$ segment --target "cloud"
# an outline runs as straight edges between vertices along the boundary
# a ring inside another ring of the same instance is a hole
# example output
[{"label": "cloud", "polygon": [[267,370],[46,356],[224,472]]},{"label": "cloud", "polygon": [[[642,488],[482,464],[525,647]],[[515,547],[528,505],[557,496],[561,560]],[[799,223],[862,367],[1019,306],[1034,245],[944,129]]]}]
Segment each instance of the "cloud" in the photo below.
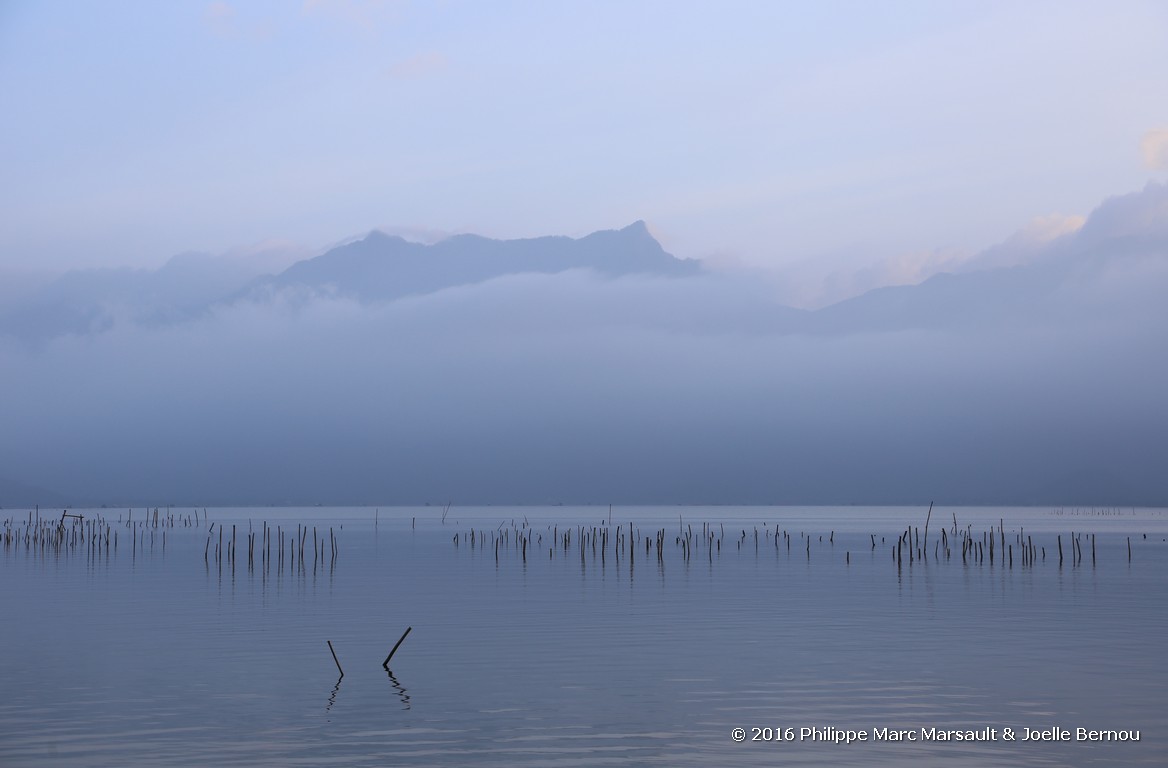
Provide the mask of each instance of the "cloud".
[{"label": "cloud", "polygon": [[408,241],[425,244],[434,244],[457,234],[468,234],[464,231],[421,226],[383,225],[374,229],[388,235],[398,236]]},{"label": "cloud", "polygon": [[204,12],[204,20],[214,35],[221,37],[230,37],[237,34],[236,17],[236,10],[226,2],[217,1],[209,4]]},{"label": "cloud", "polygon": [[1145,164],[1150,169],[1155,170],[1168,171],[1168,128],[1149,130],[1143,137],[1140,144]]},{"label": "cloud", "polygon": [[939,248],[900,253],[868,263],[848,264],[846,258],[810,260],[773,273],[770,279],[776,283],[776,295],[796,307],[819,308],[852,298],[881,287],[918,284],[937,274],[960,273],[1023,265],[1046,256],[1052,244],[1079,231],[1087,220],[1085,216],[1053,214],[1036,218],[1003,242],[975,253],[954,249]]},{"label": "cloud", "polygon": [[0,447],[7,471],[31,485],[80,490],[102,501],[137,500],[154,503],[401,502],[436,500],[507,503],[564,501],[699,502],[900,501],[925,491],[956,501],[1071,501],[1059,480],[1078,466],[1118,466],[1132,482],[1094,489],[1099,500],[1153,500],[1161,473],[1138,469],[1163,460],[1161,390],[1168,382],[1163,360],[1154,353],[1158,323],[1095,327],[1089,316],[1112,317],[1130,298],[1119,283],[1101,294],[1076,326],[1042,327],[1026,322],[983,328],[809,336],[784,330],[781,309],[754,282],[709,275],[681,280],[635,277],[607,280],[581,270],[555,275],[517,275],[374,306],[334,296],[290,291],[227,306],[185,324],[149,327],[123,322],[100,335],[59,337],[38,353],[0,347],[4,368],[22,373],[6,382],[0,417],[22,439]]},{"label": "cloud", "polygon": [[256,9],[248,6],[244,6],[244,14],[241,15],[236,7],[220,0],[206,6],[204,14],[204,22],[212,35],[224,39],[258,41],[270,40],[276,33],[277,26],[276,19],[257,14]]},{"label": "cloud", "polygon": [[980,270],[1012,267],[1030,263],[1047,255],[1051,246],[1060,240],[1079,233],[1088,219],[1080,215],[1068,215],[1052,214],[1045,216],[1037,217],[1002,243],[990,247],[954,266],[954,271],[966,272]]},{"label": "cloud", "polygon": [[1053,214],[1045,216],[1037,217],[1014,236],[1019,239],[1034,243],[1045,243],[1068,234],[1078,231],[1086,221],[1086,217],[1081,215],[1068,215]]},{"label": "cloud", "polygon": [[[859,327],[804,332],[807,313],[780,307],[760,280],[720,273],[670,280],[641,276],[605,279],[587,271],[512,275],[385,303],[365,304],[325,292],[275,291],[263,299],[223,304],[184,323],[149,326],[120,318],[102,334],[59,336],[35,351],[0,339],[0,368],[19,373],[4,380],[0,422],[21,439],[0,443],[0,467],[27,485],[78,492],[100,501],[226,503],[604,502],[888,502],[935,497],[951,503],[1165,503],[1168,364],[1160,350],[1168,311],[1161,299],[1168,282],[1168,212],[1159,212],[1164,186],[1108,200],[1081,229],[1051,219],[1032,228],[1050,256],[1011,270],[988,270],[870,294],[833,316],[866,319]],[[951,257],[926,252],[889,267],[908,275]],[[1121,248],[1134,236],[1150,247],[1130,255]],[[953,322],[964,306],[978,322]]]},{"label": "cloud", "polygon": [[929,249],[913,252],[901,253],[885,259],[871,266],[862,268],[852,275],[853,285],[851,289],[855,293],[860,293],[873,288],[888,285],[915,285],[937,273],[951,270],[956,266],[969,258],[966,252],[949,249]]},{"label": "cloud", "polygon": [[400,0],[304,0],[302,7],[303,13],[311,15],[321,15],[353,25],[369,31],[386,22],[396,19],[403,4]]},{"label": "cloud", "polygon": [[396,79],[411,79],[434,75],[446,69],[448,65],[448,60],[443,54],[436,52],[424,52],[397,62],[390,66],[386,71],[387,76]]},{"label": "cloud", "polygon": [[[775,297],[788,305],[809,309],[817,309],[861,295],[870,290],[887,286],[916,284],[939,272],[952,271],[970,257],[966,252],[949,249],[931,249],[897,254],[873,261],[862,261],[858,254],[838,254],[816,259],[808,259],[773,271],[753,270],[756,278],[771,283]],[[729,259],[716,258],[705,262],[714,270],[744,273],[750,270]]]},{"label": "cloud", "polygon": [[1091,244],[1120,239],[1156,240],[1159,248],[1164,249],[1162,238],[1168,237],[1168,183],[1149,182],[1142,191],[1112,197],[1106,200],[1092,212],[1077,235],[1077,239]]}]

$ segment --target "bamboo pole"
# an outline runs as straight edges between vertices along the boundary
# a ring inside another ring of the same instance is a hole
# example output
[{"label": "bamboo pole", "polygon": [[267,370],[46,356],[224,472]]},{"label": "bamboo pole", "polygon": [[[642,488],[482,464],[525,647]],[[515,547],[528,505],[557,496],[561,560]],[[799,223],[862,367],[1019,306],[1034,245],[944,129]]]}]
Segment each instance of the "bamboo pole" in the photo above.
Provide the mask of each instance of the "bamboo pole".
[{"label": "bamboo pole", "polygon": [[388,669],[389,662],[407,636],[412,631],[412,625],[411,627],[407,627],[407,629],[395,644],[383,663],[383,668]]},{"label": "bamboo pole", "polygon": [[334,661],[340,673],[341,677],[343,677],[344,673],[338,660],[332,645],[331,640],[326,641],[334,659]]}]

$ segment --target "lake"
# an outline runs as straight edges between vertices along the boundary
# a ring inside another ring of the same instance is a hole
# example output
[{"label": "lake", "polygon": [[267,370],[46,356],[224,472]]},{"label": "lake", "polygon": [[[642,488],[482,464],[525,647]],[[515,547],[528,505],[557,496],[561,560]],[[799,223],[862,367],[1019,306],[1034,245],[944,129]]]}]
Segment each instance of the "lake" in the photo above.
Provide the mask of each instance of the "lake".
[{"label": "lake", "polygon": [[[767,507],[328,508],[68,510],[83,520],[27,510],[0,511],[0,647],[3,651],[0,766],[328,765],[361,766],[845,765],[1158,766],[1168,764],[1168,511],[1162,509]],[[408,628],[412,628],[385,669],[383,661]]]}]

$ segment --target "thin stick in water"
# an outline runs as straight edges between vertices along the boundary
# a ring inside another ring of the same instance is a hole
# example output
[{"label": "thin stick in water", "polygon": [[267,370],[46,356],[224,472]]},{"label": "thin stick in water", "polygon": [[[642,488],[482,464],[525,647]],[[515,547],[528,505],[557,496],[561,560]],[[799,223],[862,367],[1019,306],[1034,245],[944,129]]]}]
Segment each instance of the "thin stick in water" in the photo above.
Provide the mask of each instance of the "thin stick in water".
[{"label": "thin stick in water", "polygon": [[343,677],[344,673],[338,660],[332,645],[331,640],[326,641],[334,659],[334,661],[340,673],[341,677]]},{"label": "thin stick in water", "polygon": [[927,516],[924,534],[924,550],[927,555],[927,535],[928,531],[929,523],[931,519],[931,512],[933,505],[933,501],[931,501]]},{"label": "thin stick in water", "polygon": [[399,647],[412,629],[412,626],[406,630],[393,647],[383,663],[383,668],[388,669],[388,664]]}]

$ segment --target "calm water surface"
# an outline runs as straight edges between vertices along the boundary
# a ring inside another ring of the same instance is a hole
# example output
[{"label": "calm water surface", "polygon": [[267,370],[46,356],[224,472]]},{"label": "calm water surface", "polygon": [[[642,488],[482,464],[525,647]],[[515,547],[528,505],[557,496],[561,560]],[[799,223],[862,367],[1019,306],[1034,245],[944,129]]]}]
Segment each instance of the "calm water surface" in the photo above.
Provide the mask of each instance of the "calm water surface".
[{"label": "calm water surface", "polygon": [[[80,543],[56,551],[15,541],[0,551],[0,766],[268,765],[551,766],[616,765],[1168,765],[1168,512],[1159,509],[933,509],[924,560],[902,548],[899,568],[892,552],[909,525],[923,530],[927,512],[914,508],[613,508],[575,508],[211,509],[171,509],[175,526],[143,527],[143,511],[81,510],[89,522],[101,516],[117,536],[117,550]],[[797,739],[800,728],[875,729],[996,729],[997,741],[837,743]],[[1002,730],[1080,729],[1140,731],[1138,743],[1007,741]],[[261,557],[262,522],[294,534],[299,524],[309,530],[304,561]],[[983,543],[992,527],[998,537],[994,560],[961,557],[960,531]],[[795,729],[795,741],[733,741],[734,728]],[[236,528],[236,563],[215,557],[220,527],[229,539]],[[340,553],[312,556],[311,528],[324,543],[333,529]],[[27,530],[28,512],[3,511],[10,532]],[[408,626],[413,628],[386,671],[381,662]],[[248,527],[258,533],[253,565],[246,556]],[[346,674],[340,679],[326,641],[331,640]],[[1000,524],[1014,561],[1003,563]],[[1080,533],[1081,559],[1072,554],[1071,532]],[[1024,563],[1022,548],[1032,540],[1036,558]],[[945,527],[949,558],[939,541]]]}]

